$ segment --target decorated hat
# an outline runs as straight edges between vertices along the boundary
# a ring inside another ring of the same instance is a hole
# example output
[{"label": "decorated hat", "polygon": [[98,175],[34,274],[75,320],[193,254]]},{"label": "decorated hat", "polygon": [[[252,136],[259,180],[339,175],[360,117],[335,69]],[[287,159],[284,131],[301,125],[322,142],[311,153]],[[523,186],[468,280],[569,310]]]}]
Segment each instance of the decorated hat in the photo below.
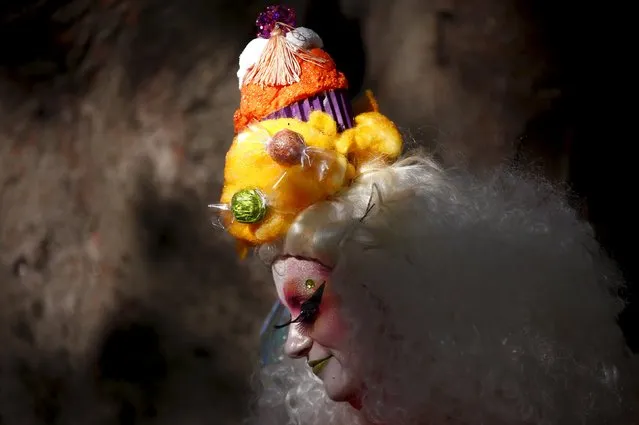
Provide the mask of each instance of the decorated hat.
[{"label": "decorated hat", "polygon": [[339,72],[330,56],[322,50],[323,44],[322,39],[313,30],[303,27],[296,27],[296,15],[294,10],[285,6],[277,5],[267,7],[266,11],[260,14],[256,23],[258,30],[257,37],[248,44],[240,56],[238,76],[241,93],[240,107],[236,112],[234,118],[236,133],[242,131],[249,123],[268,119],[288,117],[307,120],[312,111],[325,111],[337,122],[340,131],[353,126],[353,113],[347,93],[348,83],[343,73]]},{"label": "decorated hat", "polygon": [[223,188],[220,202],[209,206],[218,212],[221,224],[237,241],[241,255],[245,255],[249,247],[271,242],[283,237],[299,213],[313,204],[331,198],[347,187],[361,172],[363,166],[371,161],[390,163],[397,159],[402,149],[401,137],[393,122],[380,113],[373,95],[368,91],[354,108],[347,94],[348,81],[325,51],[320,36],[311,29],[297,26],[295,10],[285,6],[276,5],[268,7],[257,19],[257,37],[248,44],[240,56],[238,76],[241,101],[234,115],[235,138],[226,156]]}]

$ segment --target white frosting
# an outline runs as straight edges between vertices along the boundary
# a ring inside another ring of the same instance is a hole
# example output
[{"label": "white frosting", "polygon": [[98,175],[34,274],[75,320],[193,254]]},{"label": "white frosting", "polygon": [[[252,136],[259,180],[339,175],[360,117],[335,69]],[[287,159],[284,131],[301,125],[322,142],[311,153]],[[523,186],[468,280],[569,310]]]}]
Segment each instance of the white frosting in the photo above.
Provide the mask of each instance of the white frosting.
[{"label": "white frosting", "polygon": [[303,49],[307,50],[315,48],[323,48],[323,42],[319,35],[311,29],[303,27],[299,27],[291,31],[286,34],[286,39],[295,45]]},{"label": "white frosting", "polygon": [[[239,57],[239,68],[237,75],[240,89],[246,74],[259,60],[268,42],[268,39],[260,38],[256,38],[249,42]],[[286,34],[286,38],[289,42],[298,47],[306,50],[323,47],[323,41],[316,32],[308,28],[303,27],[299,27]]]},{"label": "white frosting", "polygon": [[268,39],[260,38],[256,38],[249,42],[239,57],[239,69],[237,73],[240,89],[242,86],[243,80],[246,74],[259,59],[268,42]]}]

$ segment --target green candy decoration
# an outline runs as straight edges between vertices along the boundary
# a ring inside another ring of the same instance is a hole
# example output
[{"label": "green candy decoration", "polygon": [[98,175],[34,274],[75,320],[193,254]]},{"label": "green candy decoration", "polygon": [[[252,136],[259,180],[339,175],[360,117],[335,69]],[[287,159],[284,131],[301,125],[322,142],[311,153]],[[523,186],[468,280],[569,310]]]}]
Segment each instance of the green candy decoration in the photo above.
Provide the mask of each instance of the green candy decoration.
[{"label": "green candy decoration", "polygon": [[261,221],[265,216],[267,208],[265,198],[258,189],[243,189],[234,194],[231,200],[231,211],[235,219],[236,220],[241,223],[255,223]]}]

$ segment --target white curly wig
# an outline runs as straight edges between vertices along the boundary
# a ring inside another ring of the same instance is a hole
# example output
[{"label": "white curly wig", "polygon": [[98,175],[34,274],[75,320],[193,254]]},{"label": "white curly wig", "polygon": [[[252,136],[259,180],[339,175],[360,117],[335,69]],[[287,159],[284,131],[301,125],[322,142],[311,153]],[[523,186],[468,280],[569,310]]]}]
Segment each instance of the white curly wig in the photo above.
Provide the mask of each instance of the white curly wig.
[{"label": "white curly wig", "polygon": [[312,206],[300,215],[284,240],[276,246],[264,246],[259,253],[266,258],[282,252],[316,259],[333,267],[331,284],[341,300],[343,314],[351,326],[350,358],[366,387],[360,412],[348,404],[331,402],[303,360],[287,360],[260,370],[261,389],[254,418],[248,422],[257,424],[342,425],[371,424],[398,425],[625,425],[636,421],[634,363],[615,320],[623,305],[617,295],[622,282],[612,262],[603,254],[590,229],[548,183],[505,168],[481,177],[440,168],[428,155],[416,154],[388,167],[370,165],[351,187],[335,199]]}]

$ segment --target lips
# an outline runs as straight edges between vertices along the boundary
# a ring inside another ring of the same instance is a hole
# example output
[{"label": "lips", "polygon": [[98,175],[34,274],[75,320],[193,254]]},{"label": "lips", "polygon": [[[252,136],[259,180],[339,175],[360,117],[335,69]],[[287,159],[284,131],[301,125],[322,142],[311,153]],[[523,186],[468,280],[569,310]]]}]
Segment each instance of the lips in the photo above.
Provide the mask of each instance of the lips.
[{"label": "lips", "polygon": [[308,366],[312,368],[312,372],[316,375],[319,375],[324,368],[332,357],[333,356],[328,356],[328,357],[321,359],[310,361],[307,362]]}]

